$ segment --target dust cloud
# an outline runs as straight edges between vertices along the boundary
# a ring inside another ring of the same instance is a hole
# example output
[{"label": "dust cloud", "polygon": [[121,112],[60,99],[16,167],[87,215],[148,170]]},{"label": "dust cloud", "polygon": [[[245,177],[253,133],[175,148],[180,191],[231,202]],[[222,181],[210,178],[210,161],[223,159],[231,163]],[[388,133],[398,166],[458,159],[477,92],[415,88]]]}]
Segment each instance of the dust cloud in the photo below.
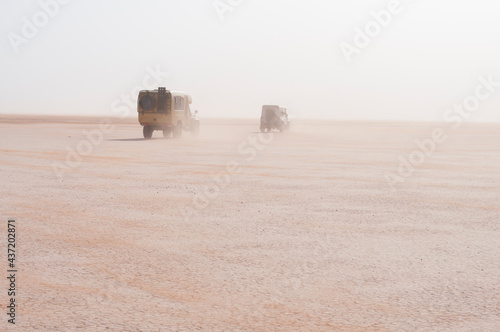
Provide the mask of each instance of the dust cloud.
[{"label": "dust cloud", "polygon": [[399,159],[414,148],[413,137],[426,137],[435,124],[293,121],[290,132],[260,134],[258,120],[202,120],[200,136],[166,140],[157,132],[151,140],[144,140],[136,119],[107,123],[102,137],[97,134],[101,118],[0,117],[1,142],[0,190],[2,215],[17,216],[20,272],[19,318],[17,327],[25,331],[111,330],[172,331],[207,330],[228,331],[301,330],[322,331],[495,330],[499,325],[498,251],[500,128],[489,125],[466,125],[442,144],[403,181],[390,185],[385,176],[392,172],[398,175]]}]

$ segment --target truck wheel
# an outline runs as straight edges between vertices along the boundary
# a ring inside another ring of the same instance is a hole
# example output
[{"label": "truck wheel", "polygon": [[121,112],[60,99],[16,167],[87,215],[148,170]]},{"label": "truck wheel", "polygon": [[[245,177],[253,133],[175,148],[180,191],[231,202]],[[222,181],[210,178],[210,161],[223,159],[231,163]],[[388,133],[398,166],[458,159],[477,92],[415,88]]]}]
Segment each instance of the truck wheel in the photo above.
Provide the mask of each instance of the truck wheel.
[{"label": "truck wheel", "polygon": [[179,122],[175,128],[174,126],[173,133],[173,137],[176,138],[180,138],[182,135],[182,124],[180,123]]},{"label": "truck wheel", "polygon": [[263,134],[266,130],[265,127],[262,127],[261,125],[260,130]]},{"label": "truck wheel", "polygon": [[172,132],[172,130],[168,128],[166,129],[164,129],[163,132],[163,137],[165,138],[169,138],[171,136]]},{"label": "truck wheel", "polygon": [[145,139],[150,139],[152,138],[153,130],[152,128],[148,126],[144,126],[143,129],[143,135]]}]

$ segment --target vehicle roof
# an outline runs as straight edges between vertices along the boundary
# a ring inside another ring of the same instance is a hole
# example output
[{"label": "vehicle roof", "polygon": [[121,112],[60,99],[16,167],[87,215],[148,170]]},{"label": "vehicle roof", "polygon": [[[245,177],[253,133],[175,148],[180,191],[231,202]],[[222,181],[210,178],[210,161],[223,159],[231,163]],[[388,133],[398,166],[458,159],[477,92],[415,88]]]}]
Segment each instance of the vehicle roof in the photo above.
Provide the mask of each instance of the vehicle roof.
[{"label": "vehicle roof", "polygon": [[[183,97],[187,95],[189,104],[193,103],[192,102],[192,97],[190,94],[183,91],[172,91],[166,90],[170,92],[173,97],[179,96]],[[140,91],[140,93],[151,92],[153,91],[156,92],[159,90],[157,89],[153,89],[155,90],[144,90]]]}]

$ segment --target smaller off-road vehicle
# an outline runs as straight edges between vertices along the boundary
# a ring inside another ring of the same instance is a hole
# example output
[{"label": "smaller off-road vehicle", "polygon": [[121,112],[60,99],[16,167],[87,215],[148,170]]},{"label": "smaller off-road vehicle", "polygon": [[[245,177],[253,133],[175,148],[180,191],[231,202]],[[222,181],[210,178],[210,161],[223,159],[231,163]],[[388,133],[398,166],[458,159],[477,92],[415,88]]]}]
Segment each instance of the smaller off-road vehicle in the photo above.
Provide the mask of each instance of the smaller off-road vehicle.
[{"label": "smaller off-road vehicle", "polygon": [[278,105],[264,105],[262,108],[262,112],[260,122],[260,132],[269,132],[274,129],[274,130],[278,130],[281,132],[290,128],[290,124],[286,108],[279,107]]},{"label": "smaller off-road vehicle", "polygon": [[139,122],[143,127],[143,135],[145,139],[150,139],[155,130],[163,131],[163,137],[170,137],[172,134],[175,139],[181,137],[183,130],[189,131],[194,135],[198,135],[200,123],[197,117],[197,111],[193,114],[191,113],[190,106],[192,99],[190,95],[184,92],[168,91],[165,87],[160,87],[156,90],[144,90],[139,92],[138,101],[138,118]]}]

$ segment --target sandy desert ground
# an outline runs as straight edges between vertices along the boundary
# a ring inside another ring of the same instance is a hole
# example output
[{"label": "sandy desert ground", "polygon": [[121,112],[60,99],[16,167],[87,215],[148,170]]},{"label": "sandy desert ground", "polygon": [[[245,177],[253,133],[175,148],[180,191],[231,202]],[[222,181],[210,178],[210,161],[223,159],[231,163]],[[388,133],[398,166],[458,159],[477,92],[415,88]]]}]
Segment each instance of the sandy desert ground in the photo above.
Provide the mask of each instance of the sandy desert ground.
[{"label": "sandy desert ground", "polygon": [[[204,120],[199,138],[163,139],[158,131],[153,140],[143,140],[140,126],[133,120],[115,120],[112,127],[101,127],[98,119],[0,116],[1,250],[5,275],[7,270],[7,218],[17,218],[17,329],[24,331],[194,331],[500,331],[500,125],[465,125],[459,128],[443,127],[448,136],[424,162],[391,187],[386,180],[387,174],[397,174],[400,158],[419,157],[415,139],[426,140],[440,124],[426,123],[364,123],[297,121],[288,133],[258,136],[258,121],[228,120]],[[11,329],[6,313],[8,280],[2,277],[0,330]]]}]

